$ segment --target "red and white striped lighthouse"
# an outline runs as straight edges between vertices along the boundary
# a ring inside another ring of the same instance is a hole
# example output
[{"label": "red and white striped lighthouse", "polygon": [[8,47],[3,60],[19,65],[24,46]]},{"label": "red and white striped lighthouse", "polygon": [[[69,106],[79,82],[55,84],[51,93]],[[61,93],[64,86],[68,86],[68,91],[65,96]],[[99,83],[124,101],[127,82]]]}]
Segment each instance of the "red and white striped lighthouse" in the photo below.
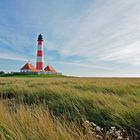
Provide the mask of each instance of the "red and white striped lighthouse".
[{"label": "red and white striped lighthouse", "polygon": [[43,38],[41,34],[38,36],[38,40],[36,41],[38,41],[38,45],[37,56],[36,69],[39,71],[43,71],[44,69],[44,64],[43,51]]}]

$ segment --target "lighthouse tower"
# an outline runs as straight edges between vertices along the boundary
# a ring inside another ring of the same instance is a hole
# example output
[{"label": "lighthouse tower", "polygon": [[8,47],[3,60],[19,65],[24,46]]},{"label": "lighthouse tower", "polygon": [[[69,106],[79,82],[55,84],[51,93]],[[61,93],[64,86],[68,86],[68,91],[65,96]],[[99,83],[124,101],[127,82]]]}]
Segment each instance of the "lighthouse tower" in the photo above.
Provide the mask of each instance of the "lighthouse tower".
[{"label": "lighthouse tower", "polygon": [[38,43],[37,56],[36,69],[41,72],[42,71],[43,73],[44,69],[44,64],[43,51],[43,38],[41,34],[38,36],[38,41],[37,39]]}]

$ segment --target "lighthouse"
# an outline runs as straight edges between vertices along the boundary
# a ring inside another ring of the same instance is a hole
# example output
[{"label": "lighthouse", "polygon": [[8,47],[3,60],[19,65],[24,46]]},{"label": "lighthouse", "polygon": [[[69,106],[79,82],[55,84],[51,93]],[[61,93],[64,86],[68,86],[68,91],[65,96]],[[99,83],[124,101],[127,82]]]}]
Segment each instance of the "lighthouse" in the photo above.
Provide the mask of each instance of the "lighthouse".
[{"label": "lighthouse", "polygon": [[44,63],[43,50],[43,38],[41,34],[39,35],[38,36],[38,41],[37,39],[38,44],[37,55],[36,68],[38,71],[43,72],[44,70]]},{"label": "lighthouse", "polygon": [[36,64],[36,68],[29,62],[24,65],[20,70],[20,73],[25,74],[27,73],[30,74],[28,73],[33,74],[53,74],[60,75],[63,73],[57,72],[51,65],[47,65],[44,69],[44,59],[43,54],[44,56],[43,49],[43,37],[40,33],[38,36],[38,41],[37,39],[38,44],[37,49],[37,57]]}]

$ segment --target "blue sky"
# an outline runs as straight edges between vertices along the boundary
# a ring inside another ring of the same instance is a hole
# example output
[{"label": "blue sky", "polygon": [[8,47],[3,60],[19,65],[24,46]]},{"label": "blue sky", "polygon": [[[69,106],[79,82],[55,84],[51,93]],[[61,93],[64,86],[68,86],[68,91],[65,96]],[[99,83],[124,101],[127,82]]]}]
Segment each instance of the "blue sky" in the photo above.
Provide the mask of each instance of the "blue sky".
[{"label": "blue sky", "polygon": [[19,70],[23,64],[30,60],[35,65],[36,60],[37,38],[38,33],[42,33],[44,37],[44,45],[45,65],[49,64],[55,67],[59,71],[67,75],[84,76],[140,76],[140,0],[90,0],[5,0],[0,2],[0,69],[8,72],[13,71],[19,71]]}]

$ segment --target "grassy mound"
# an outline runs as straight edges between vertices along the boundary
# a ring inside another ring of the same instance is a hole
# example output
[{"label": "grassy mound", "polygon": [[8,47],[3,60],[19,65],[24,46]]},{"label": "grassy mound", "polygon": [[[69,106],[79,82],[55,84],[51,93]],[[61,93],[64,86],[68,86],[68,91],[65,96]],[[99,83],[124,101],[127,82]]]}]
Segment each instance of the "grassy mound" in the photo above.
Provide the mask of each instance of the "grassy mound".
[{"label": "grassy mound", "polygon": [[51,78],[55,78],[66,77],[66,76],[59,74],[61,75],[57,74],[37,74],[29,73],[25,74],[19,73],[7,73],[5,74],[0,74],[0,77],[29,77],[30,78],[37,77],[35,78],[39,77],[43,78],[44,77]]}]

